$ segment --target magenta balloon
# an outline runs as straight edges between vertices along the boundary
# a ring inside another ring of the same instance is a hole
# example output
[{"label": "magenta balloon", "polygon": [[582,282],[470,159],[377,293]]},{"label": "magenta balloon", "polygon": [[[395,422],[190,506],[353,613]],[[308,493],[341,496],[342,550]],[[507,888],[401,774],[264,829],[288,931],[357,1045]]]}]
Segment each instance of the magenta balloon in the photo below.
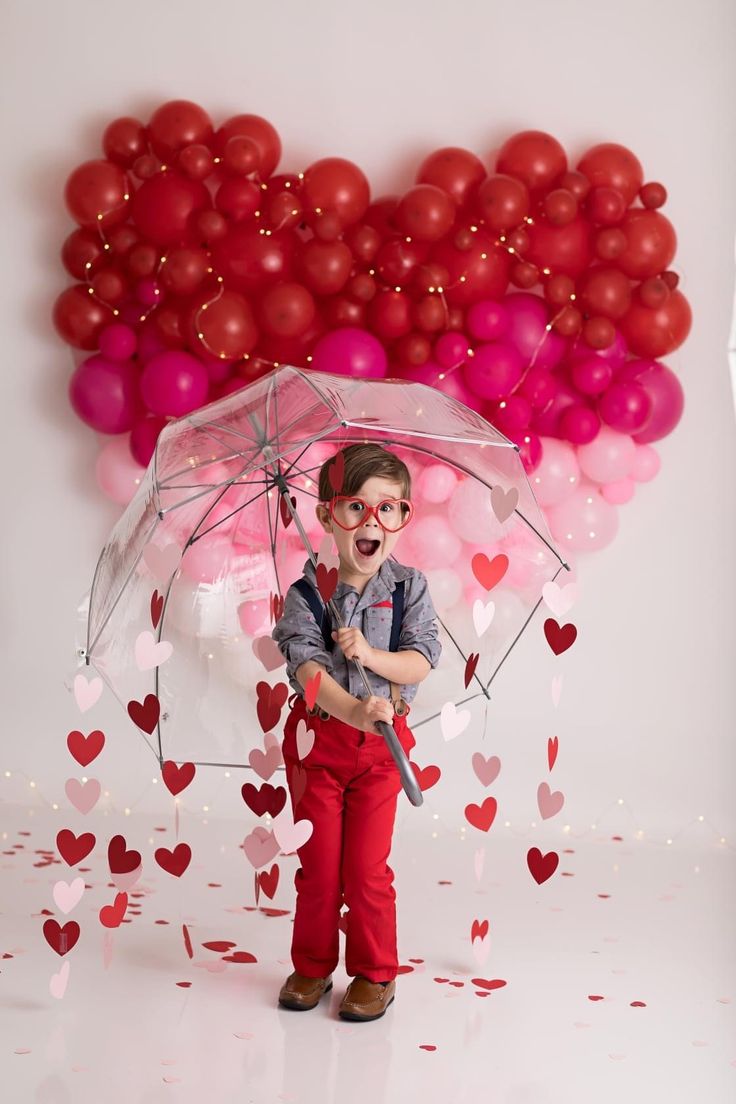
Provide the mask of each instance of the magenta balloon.
[{"label": "magenta balloon", "polygon": [[613,343],[605,349],[598,350],[589,345],[581,335],[577,335],[572,341],[568,358],[573,361],[585,360],[591,357],[598,359],[610,364],[611,368],[615,371],[624,363],[628,354],[628,345],[620,332],[617,328]]},{"label": "magenta balloon", "polygon": [[473,393],[485,399],[501,399],[507,397],[519,383],[523,374],[524,364],[521,356],[513,345],[501,341],[477,346],[473,357],[469,357],[462,369],[464,381]]},{"label": "magenta balloon", "polygon": [[616,381],[634,380],[644,388],[652,402],[649,418],[639,431],[632,435],[637,444],[646,444],[661,439],[671,433],[680,420],[684,406],[684,393],[678,378],[665,364],[654,360],[638,359],[627,362],[616,376]]},{"label": "magenta balloon", "polygon": [[506,336],[506,341],[514,345],[526,363],[539,367],[553,368],[561,361],[567,344],[562,337],[553,331],[547,331],[548,311],[544,301],[537,296],[529,293],[516,293],[506,296],[503,304],[508,314],[509,326]]},{"label": "magenta balloon", "polygon": [[68,388],[69,399],[76,414],[88,425],[101,433],[117,434],[129,431],[141,406],[138,370],[130,361],[112,361],[96,353],[79,364],[72,375]]},{"label": "magenta balloon", "polygon": [[482,400],[467,388],[462,378],[461,370],[457,369],[446,374],[443,379],[439,378],[444,370],[431,360],[422,365],[416,366],[406,366],[402,368],[401,378],[426,384],[461,402],[472,409],[481,412]]},{"label": "magenta balloon", "polygon": [[141,362],[146,362],[156,355],[163,352],[171,350],[155,327],[149,324],[142,327],[138,334],[138,354]]},{"label": "magenta balloon", "polygon": [[530,422],[532,414],[532,407],[530,402],[521,395],[513,394],[499,403],[493,404],[484,409],[484,416],[507,436],[517,433],[527,428]]},{"label": "magenta balloon", "polygon": [[623,380],[617,379],[598,400],[598,411],[602,420],[618,431],[631,434],[643,428],[651,415],[652,399],[644,387],[636,380]]},{"label": "magenta balloon", "polygon": [[147,467],[152,457],[159,434],[168,421],[164,418],[157,416],[146,416],[136,420],[133,425],[130,436],[130,450],[135,460],[143,467]]},{"label": "magenta balloon", "polygon": [[470,345],[468,339],[465,334],[455,331],[449,331],[438,338],[433,349],[433,355],[438,364],[445,368],[453,368],[459,365],[466,359]]},{"label": "magenta balloon", "polygon": [[553,377],[556,384],[556,391],[552,400],[545,408],[534,415],[531,424],[532,429],[541,436],[547,436],[556,437],[560,436],[559,429],[559,419],[563,411],[571,405],[579,403],[580,397],[563,376],[555,375]]},{"label": "magenta balloon", "polygon": [[572,403],[565,408],[560,415],[558,426],[560,436],[576,445],[586,444],[594,440],[600,429],[600,418],[594,410],[584,404]]},{"label": "magenta balloon", "polygon": [[466,316],[466,323],[468,330],[475,338],[485,341],[495,341],[505,336],[509,328],[509,312],[503,304],[493,300],[482,300],[470,307]]},{"label": "magenta balloon", "polygon": [[311,367],[319,371],[359,378],[378,378],[385,377],[387,373],[387,359],[383,345],[373,334],[359,328],[345,327],[326,334],[317,342],[312,355]]},{"label": "magenta balloon", "polygon": [[522,395],[529,400],[534,410],[544,411],[557,393],[559,386],[559,376],[545,368],[539,368],[535,366],[527,371],[518,389],[518,393]]},{"label": "magenta balloon", "polygon": [[207,371],[203,364],[190,354],[176,349],[154,355],[147,363],[141,376],[141,393],[148,408],[154,414],[178,417],[197,409],[205,403],[208,394],[209,382]]},{"label": "magenta balloon", "polygon": [[596,356],[591,356],[573,362],[570,368],[570,378],[577,390],[586,395],[597,395],[605,391],[611,382],[614,370],[610,362]]},{"label": "magenta balloon", "polygon": [[122,361],[131,359],[137,348],[136,332],[132,328],[121,323],[113,323],[105,328],[100,334],[99,347],[102,355],[109,360]]}]

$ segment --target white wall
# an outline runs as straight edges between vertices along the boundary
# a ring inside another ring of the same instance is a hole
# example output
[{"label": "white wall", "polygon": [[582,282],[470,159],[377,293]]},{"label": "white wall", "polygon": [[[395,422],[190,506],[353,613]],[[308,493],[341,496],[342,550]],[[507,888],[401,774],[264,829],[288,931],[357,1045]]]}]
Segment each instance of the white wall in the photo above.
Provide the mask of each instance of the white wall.
[{"label": "white wall", "polygon": [[[687,409],[675,433],[659,445],[663,472],[621,511],[620,535],[612,546],[579,565],[581,598],[573,613],[580,637],[570,653],[556,661],[538,634],[525,642],[497,686],[486,747],[503,757],[505,770],[495,790],[504,816],[523,831],[535,817],[535,785],[546,776],[546,737],[559,735],[562,748],[553,783],[567,795],[564,818],[576,836],[596,822],[604,830],[640,828],[659,839],[683,829],[686,842],[713,838],[699,814],[728,837],[734,836],[734,416],[725,354],[733,283],[732,255],[736,179],[733,136],[735,6],[728,0],[620,0],[616,3],[542,2],[369,3],[283,0],[276,4],[85,0],[4,2],[2,61],[3,323],[3,517],[2,626],[4,706],[0,760],[0,799],[32,806],[55,800],[66,810],[63,782],[74,770],[64,746],[69,728],[104,726],[111,745],[97,772],[117,808],[171,807],[152,780],[157,765],[117,706],[99,707],[81,719],[63,681],[73,667],[75,607],[118,510],[98,492],[94,479],[95,435],[74,417],[65,394],[73,359],[49,322],[54,297],[68,282],[57,253],[72,225],[61,200],[66,175],[81,161],[98,155],[101,130],[117,114],[147,115],[163,100],[180,97],[201,101],[217,121],[240,110],[264,114],[278,127],[284,143],[283,169],[297,171],[321,155],[341,155],[358,161],[379,193],[408,187],[420,158],[442,144],[466,145],[485,157],[515,130],[532,127],[555,133],[574,159],[591,143],[611,139],[630,146],[644,164],[646,179],[663,181],[670,192],[665,211],[679,232],[676,268],[695,315],[691,337],[669,361],[684,383]],[[431,803],[449,829],[462,823],[462,806],[478,795],[458,757]],[[239,778],[202,774],[186,804],[239,815]],[[562,705],[555,713],[549,695],[550,677],[565,671]],[[403,822],[430,824],[405,804]]]}]

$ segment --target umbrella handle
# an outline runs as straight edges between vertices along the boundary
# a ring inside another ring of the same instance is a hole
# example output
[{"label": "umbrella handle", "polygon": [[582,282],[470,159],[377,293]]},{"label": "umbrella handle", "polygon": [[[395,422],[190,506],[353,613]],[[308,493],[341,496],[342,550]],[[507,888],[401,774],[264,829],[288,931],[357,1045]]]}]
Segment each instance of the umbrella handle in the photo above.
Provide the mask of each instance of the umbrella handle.
[{"label": "umbrella handle", "polygon": [[403,788],[412,805],[419,808],[423,803],[423,795],[411,766],[392,726],[384,721],[374,721],[374,725],[382,734],[398,768],[401,778]]}]

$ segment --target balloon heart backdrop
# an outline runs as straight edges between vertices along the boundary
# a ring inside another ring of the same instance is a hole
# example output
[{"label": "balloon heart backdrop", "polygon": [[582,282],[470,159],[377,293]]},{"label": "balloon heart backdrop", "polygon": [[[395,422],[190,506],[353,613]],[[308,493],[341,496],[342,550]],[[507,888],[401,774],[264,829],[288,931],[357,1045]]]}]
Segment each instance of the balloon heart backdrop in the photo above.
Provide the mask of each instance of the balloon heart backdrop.
[{"label": "balloon heart backdrop", "polygon": [[663,360],[687,338],[692,314],[671,267],[676,247],[675,230],[660,210],[667,196],[662,184],[644,181],[642,165],[628,148],[608,142],[591,147],[571,169],[563,146],[549,133],[527,131],[509,136],[488,168],[473,152],[450,146],[428,154],[406,193],[371,200],[369,183],[359,166],[339,157],[322,158],[296,174],[277,173],[282,146],[273,125],[257,115],[235,115],[217,128],[201,106],[182,99],[161,104],[147,123],[129,116],[113,120],[102,135],[103,156],[73,170],[64,188],[67,208],[78,225],[62,245],[62,263],[75,282],[58,296],[52,314],[58,334],[76,349],[85,351],[70,380],[69,399],[82,422],[112,436],[100,453],[96,474],[104,491],[123,505],[131,499],[163,425],[245,385],[282,363],[359,377],[405,377],[439,388],[475,409],[517,444],[553,535],[565,550],[603,548],[617,531],[617,508],[659,470],[653,443],[671,432],[683,412],[683,389]]}]

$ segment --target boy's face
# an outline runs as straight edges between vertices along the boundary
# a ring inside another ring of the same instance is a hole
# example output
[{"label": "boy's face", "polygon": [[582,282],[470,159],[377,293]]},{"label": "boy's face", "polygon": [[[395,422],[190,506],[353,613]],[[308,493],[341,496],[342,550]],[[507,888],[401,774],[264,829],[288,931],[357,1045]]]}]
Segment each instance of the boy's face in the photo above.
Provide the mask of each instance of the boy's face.
[{"label": "boy's face", "polygon": [[[365,516],[355,530],[347,530],[334,523],[327,507],[321,504],[316,507],[317,516],[325,531],[333,535],[340,559],[343,581],[350,581],[353,577],[357,582],[370,579],[392,552],[400,537],[401,531],[391,532],[384,530],[373,514]],[[384,477],[375,476],[367,478],[354,497],[361,497],[368,505],[376,506],[385,499],[400,499],[402,495],[401,485]],[[365,556],[357,544],[366,540],[379,542],[373,554]]]}]

